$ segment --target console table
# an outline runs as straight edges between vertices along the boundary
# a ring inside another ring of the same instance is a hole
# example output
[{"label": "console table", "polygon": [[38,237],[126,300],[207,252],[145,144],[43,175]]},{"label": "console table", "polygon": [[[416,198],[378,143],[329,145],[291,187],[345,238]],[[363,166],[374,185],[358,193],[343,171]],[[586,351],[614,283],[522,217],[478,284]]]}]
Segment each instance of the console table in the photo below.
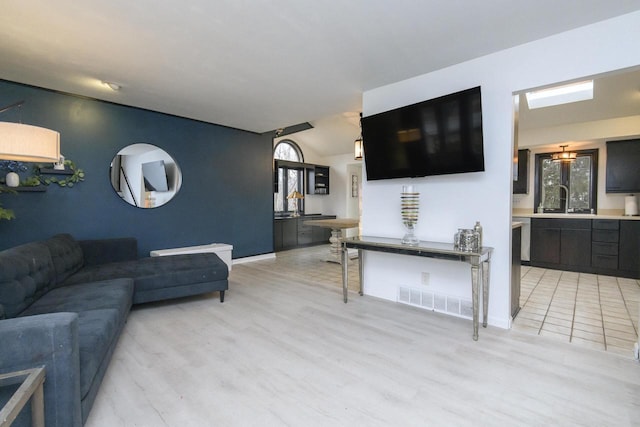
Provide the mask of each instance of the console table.
[{"label": "console table", "polygon": [[483,295],[483,327],[487,327],[489,288],[489,275],[490,259],[493,248],[483,246],[479,252],[469,252],[459,250],[451,243],[420,241],[418,245],[406,245],[401,243],[401,239],[365,236],[347,238],[341,239],[342,247],[342,277],[344,302],[347,303],[348,297],[348,249],[358,249],[360,285],[359,294],[363,295],[363,272],[364,264],[362,255],[365,250],[391,253],[396,254],[417,256],[469,263],[471,267],[472,300],[473,320],[473,339],[478,340],[479,295],[481,290]]},{"label": "console table", "polygon": [[35,368],[3,374],[0,374],[0,387],[18,384],[21,384],[3,408],[0,408],[0,427],[10,426],[23,408],[29,402],[31,402],[31,411],[32,425],[35,427],[45,427],[44,412],[44,396],[43,385],[45,378],[45,371],[44,366]]}]

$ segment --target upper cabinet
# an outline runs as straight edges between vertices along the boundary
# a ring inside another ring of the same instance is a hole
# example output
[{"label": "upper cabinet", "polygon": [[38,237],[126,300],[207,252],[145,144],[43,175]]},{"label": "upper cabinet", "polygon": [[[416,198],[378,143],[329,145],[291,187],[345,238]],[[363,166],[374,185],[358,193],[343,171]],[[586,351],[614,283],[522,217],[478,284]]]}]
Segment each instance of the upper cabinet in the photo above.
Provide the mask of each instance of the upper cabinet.
[{"label": "upper cabinet", "polygon": [[606,144],[607,157],[606,170],[606,193],[633,193],[640,192],[640,170],[638,166],[640,163],[640,139],[631,139],[633,140],[613,141],[608,141]]},{"label": "upper cabinet", "polygon": [[330,190],[329,180],[330,168],[329,166],[318,165],[307,163],[289,161],[276,159],[274,162],[274,183],[273,185],[275,194],[279,191],[280,179],[280,173],[279,169],[283,169],[286,171],[295,171],[304,172],[306,176],[306,194],[311,195],[328,195]]},{"label": "upper cabinet", "polygon": [[513,188],[513,194],[528,194],[528,183],[529,171],[528,167],[529,163],[530,151],[529,149],[518,149],[517,173],[517,177],[514,177]]},{"label": "upper cabinet", "polygon": [[311,167],[307,168],[307,194],[324,195],[328,195],[330,191],[329,182],[329,172],[330,168],[328,166],[314,165]]}]

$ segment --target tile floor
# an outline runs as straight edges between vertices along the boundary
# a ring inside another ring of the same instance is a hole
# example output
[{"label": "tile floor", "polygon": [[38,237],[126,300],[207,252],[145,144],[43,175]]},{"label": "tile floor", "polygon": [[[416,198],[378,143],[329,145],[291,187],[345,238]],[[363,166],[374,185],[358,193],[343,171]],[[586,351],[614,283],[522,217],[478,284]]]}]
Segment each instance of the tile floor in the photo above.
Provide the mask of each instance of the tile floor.
[{"label": "tile floor", "polygon": [[[522,266],[521,278],[521,309],[511,327],[517,331],[556,338],[565,342],[620,354],[626,356],[633,355],[633,349],[638,336],[640,301],[640,280],[571,272]],[[324,261],[329,250],[328,244],[279,252],[274,260],[264,261],[266,268],[278,270],[289,276],[304,278],[341,287],[342,281],[340,265]],[[349,289],[356,292],[359,288],[358,261],[356,257],[350,261],[349,274]]]},{"label": "tile floor", "polygon": [[522,266],[520,309],[512,326],[514,330],[556,338],[565,342],[618,353],[627,356],[633,353],[634,344],[637,340],[640,303],[640,280]]}]

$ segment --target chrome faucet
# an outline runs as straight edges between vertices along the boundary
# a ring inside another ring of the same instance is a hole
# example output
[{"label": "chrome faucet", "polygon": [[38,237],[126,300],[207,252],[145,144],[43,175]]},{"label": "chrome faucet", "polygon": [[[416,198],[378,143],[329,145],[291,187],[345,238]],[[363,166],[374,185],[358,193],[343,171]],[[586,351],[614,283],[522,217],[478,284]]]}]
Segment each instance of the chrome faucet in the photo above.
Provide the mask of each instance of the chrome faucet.
[{"label": "chrome faucet", "polygon": [[563,213],[567,214],[568,213],[569,203],[569,190],[567,186],[560,184],[559,187],[565,190],[566,197],[565,204],[565,212]]}]

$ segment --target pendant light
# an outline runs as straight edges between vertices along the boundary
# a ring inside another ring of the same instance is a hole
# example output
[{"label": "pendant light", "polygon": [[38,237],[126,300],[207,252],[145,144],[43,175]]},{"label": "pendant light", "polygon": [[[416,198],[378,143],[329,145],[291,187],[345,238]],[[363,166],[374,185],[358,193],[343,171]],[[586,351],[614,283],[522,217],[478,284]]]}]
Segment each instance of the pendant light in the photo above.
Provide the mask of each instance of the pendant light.
[{"label": "pendant light", "polygon": [[359,123],[360,127],[360,134],[358,138],[354,141],[354,159],[357,160],[362,160],[363,156],[363,145],[362,128],[361,121],[362,117],[362,113],[360,113],[360,119]]},{"label": "pendant light", "polygon": [[[24,162],[58,162],[60,158],[60,136],[58,132],[45,128],[18,123],[8,122],[0,122],[0,159],[5,160],[12,160]],[[22,101],[0,109],[0,113],[4,112],[12,108],[16,107],[20,108],[24,102]]]},{"label": "pendant light", "polygon": [[570,162],[574,161],[577,157],[577,153],[576,152],[566,151],[565,150],[568,145],[561,145],[562,150],[561,152],[557,152],[552,154],[552,160],[555,161],[566,162]]}]

